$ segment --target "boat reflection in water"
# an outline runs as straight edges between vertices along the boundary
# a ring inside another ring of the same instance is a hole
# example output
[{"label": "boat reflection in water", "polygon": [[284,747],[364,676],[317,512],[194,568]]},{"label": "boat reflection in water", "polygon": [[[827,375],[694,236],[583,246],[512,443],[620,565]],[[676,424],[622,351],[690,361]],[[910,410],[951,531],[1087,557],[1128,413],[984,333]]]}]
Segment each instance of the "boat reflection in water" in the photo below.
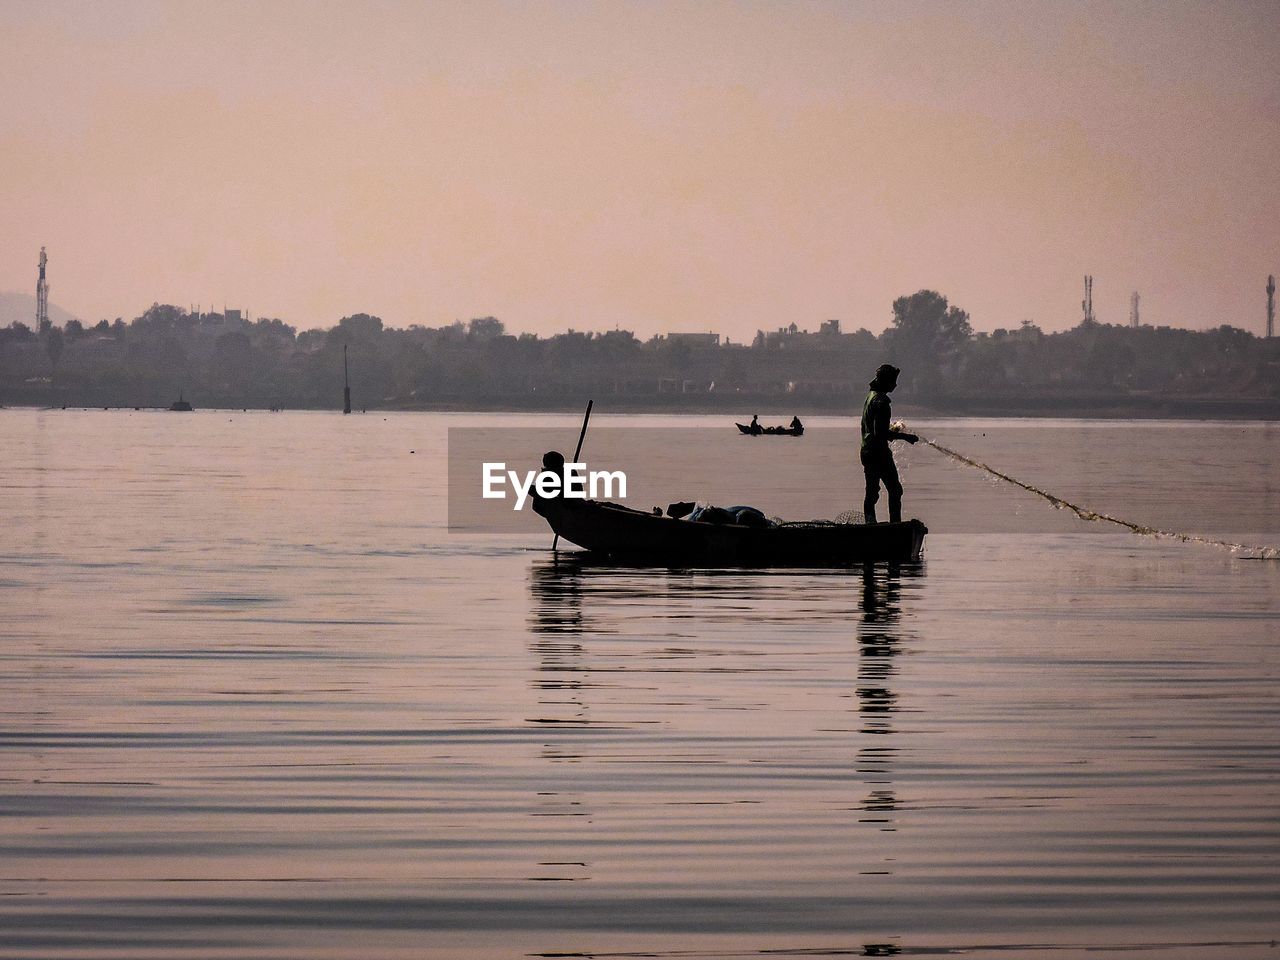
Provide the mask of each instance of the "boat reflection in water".
[{"label": "boat reflection in water", "polygon": [[[538,665],[533,685],[538,694],[540,714],[536,721],[548,725],[585,724],[589,722],[589,708],[584,694],[585,678],[583,634],[587,631],[582,609],[583,579],[552,563],[534,567],[532,574],[533,593],[537,600],[530,618],[531,637],[530,646]],[[550,746],[544,746],[543,756],[552,756]]]},{"label": "boat reflection in water", "polygon": [[572,552],[534,561],[529,570],[531,601],[528,617],[533,693],[545,767],[536,804],[553,836],[559,877],[587,880],[580,892],[627,898],[630,890],[661,889],[661,916],[636,906],[641,923],[720,935],[733,928],[762,948],[802,930],[850,936],[847,948],[868,956],[893,956],[902,927],[890,908],[901,850],[903,808],[894,782],[901,706],[894,679],[913,632],[906,612],[924,574],[924,563],[806,570],[670,569],[610,564]]}]

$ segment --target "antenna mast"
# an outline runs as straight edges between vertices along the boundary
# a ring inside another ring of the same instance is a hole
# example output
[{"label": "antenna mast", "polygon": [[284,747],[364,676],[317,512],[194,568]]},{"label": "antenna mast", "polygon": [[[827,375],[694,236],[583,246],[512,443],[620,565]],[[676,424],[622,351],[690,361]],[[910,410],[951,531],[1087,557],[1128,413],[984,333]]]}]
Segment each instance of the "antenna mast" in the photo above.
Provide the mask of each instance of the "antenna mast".
[{"label": "antenna mast", "polygon": [[1274,275],[1269,275],[1266,289],[1267,295],[1267,320],[1266,335],[1268,339],[1274,337],[1274,330],[1275,308],[1274,304],[1275,284]]},{"label": "antenna mast", "polygon": [[1084,280],[1084,292],[1085,296],[1082,302],[1083,319],[1082,323],[1086,326],[1096,323],[1093,311],[1092,294],[1093,277],[1090,275],[1085,275]]},{"label": "antenna mast", "polygon": [[46,276],[47,254],[44,246],[41,246],[39,259],[38,280],[36,290],[36,325],[38,333],[43,334],[49,329],[51,325],[48,315],[48,287]]}]

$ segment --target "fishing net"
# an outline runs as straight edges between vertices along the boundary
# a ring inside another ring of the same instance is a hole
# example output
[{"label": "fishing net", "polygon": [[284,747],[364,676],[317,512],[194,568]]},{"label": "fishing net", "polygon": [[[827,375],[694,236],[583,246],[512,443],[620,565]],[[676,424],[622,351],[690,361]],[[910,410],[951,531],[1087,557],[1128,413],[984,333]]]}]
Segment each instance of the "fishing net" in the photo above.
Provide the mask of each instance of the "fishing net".
[{"label": "fishing net", "polygon": [[828,527],[863,524],[865,518],[861,512],[851,510],[840,513],[833,519],[820,519],[785,521],[780,517],[770,517],[771,521],[775,526],[792,527]]},{"label": "fishing net", "polygon": [[1045,500],[1057,509],[1070,511],[1084,521],[1110,523],[1127,529],[1136,534],[1158,538],[1174,539],[1187,543],[1197,543],[1223,548],[1252,559],[1280,559],[1280,548],[1265,546],[1253,546],[1186,533],[1164,530],[1096,511],[1069,501],[1034,485],[997,470],[983,462],[969,457],[923,436],[920,441],[954,461],[982,471],[998,482],[1002,481],[1027,491]]}]

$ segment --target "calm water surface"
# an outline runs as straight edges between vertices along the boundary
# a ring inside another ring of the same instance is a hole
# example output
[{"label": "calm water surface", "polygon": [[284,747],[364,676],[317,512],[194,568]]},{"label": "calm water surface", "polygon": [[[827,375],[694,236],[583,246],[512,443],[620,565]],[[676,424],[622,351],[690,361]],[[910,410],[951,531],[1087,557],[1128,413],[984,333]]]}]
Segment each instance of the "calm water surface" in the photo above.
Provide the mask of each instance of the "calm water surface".
[{"label": "calm water surface", "polygon": [[[445,442],[448,427],[562,426],[572,447],[574,417],[1,411],[0,544],[0,957],[807,957],[863,955],[1277,957],[1280,919],[1280,563],[1173,541],[1109,534],[918,446],[901,453],[909,510],[931,526],[925,563],[914,567],[786,572],[629,570],[550,556],[549,535],[483,536],[447,532]],[[1280,431],[1266,425],[948,422],[914,426],[1014,475],[1134,521],[1264,545],[1280,544]],[[805,505],[827,517],[857,504],[848,423],[815,420],[766,511],[785,514],[797,477],[826,464]],[[774,470],[772,447],[725,432],[724,447],[672,452],[669,431],[720,419],[649,417],[623,422],[654,426],[652,456]]]}]

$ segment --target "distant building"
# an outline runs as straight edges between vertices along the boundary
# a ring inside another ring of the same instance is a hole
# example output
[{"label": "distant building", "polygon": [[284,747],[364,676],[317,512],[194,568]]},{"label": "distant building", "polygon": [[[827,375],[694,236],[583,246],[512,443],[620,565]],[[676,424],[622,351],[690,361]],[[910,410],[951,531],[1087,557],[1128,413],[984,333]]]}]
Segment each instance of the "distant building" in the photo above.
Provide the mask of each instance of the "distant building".
[{"label": "distant building", "polygon": [[707,332],[709,333],[666,333],[666,340],[671,345],[682,344],[691,348],[714,348],[720,346],[720,334]]},{"label": "distant building", "polygon": [[830,319],[822,322],[816,332],[801,330],[795,322],[769,333],[758,332],[754,342],[754,346],[778,349],[829,349],[833,344],[848,342],[853,335],[841,332],[839,319]]},{"label": "distant building", "polygon": [[207,336],[216,337],[231,333],[241,332],[249,324],[244,310],[236,309],[225,309],[222,314],[210,312],[196,314],[201,329]]}]

